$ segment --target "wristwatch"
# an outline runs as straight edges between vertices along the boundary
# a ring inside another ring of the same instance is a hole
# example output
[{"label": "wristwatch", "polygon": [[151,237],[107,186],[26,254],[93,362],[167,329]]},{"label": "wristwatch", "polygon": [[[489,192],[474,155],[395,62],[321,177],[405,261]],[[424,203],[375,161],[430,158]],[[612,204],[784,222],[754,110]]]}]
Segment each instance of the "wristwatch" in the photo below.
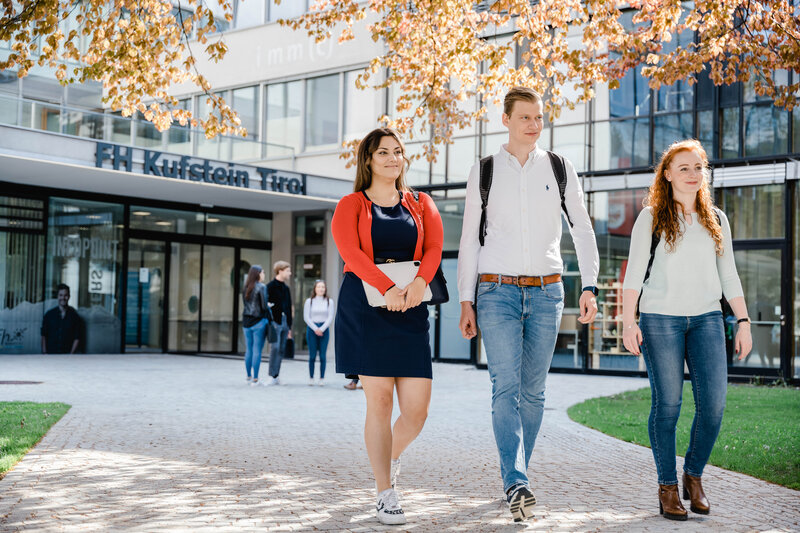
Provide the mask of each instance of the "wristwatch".
[{"label": "wristwatch", "polygon": [[599,292],[596,286],[585,286],[587,287],[583,287],[582,291],[589,291],[593,293],[593,295],[597,296],[599,293]]},{"label": "wristwatch", "polygon": [[737,320],[737,324],[744,323],[744,322],[749,323],[751,323],[751,321],[749,317],[745,317]]}]

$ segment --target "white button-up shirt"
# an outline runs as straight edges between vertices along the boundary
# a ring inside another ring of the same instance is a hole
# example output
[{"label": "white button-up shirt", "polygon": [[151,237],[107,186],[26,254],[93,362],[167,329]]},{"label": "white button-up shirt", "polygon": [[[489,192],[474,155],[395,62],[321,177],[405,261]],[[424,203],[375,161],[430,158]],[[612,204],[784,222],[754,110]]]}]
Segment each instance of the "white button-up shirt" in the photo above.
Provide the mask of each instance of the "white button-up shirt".
[{"label": "white button-up shirt", "polygon": [[[465,206],[458,260],[458,288],[460,301],[473,301],[478,273],[541,276],[562,272],[563,266],[560,251],[560,243],[562,232],[562,210],[558,186],[547,152],[536,146],[523,166],[504,146],[493,157],[493,178],[488,200],[485,245],[481,246],[479,240],[481,205],[479,188],[480,180],[480,164],[476,163],[472,168],[467,182]],[[595,286],[599,269],[599,256],[592,224],[584,203],[583,194],[577,174],[571,162],[565,159],[567,183],[565,194],[565,202],[573,226],[570,230],[578,260],[583,286]]]}]

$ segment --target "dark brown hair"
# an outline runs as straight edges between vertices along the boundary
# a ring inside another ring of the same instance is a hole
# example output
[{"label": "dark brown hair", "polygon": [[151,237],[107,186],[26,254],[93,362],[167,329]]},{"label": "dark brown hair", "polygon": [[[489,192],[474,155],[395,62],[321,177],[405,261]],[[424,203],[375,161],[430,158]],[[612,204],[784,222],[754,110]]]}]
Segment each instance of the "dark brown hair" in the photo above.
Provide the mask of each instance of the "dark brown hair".
[{"label": "dark brown hair", "polygon": [[354,184],[354,193],[368,189],[371,185],[372,178],[371,161],[372,155],[379,147],[381,140],[385,137],[391,137],[397,141],[401,148],[404,162],[405,162],[401,172],[395,183],[397,190],[403,192],[411,189],[405,184],[405,176],[406,170],[410,162],[405,155],[405,147],[398,134],[393,130],[389,128],[377,128],[365,136],[359,144],[357,154],[357,163],[356,176]]},{"label": "dark brown hair", "polygon": [[259,280],[259,275],[263,272],[263,268],[259,265],[254,265],[250,268],[243,290],[243,295],[245,300],[249,300],[249,299],[256,284]]},{"label": "dark brown hair", "polygon": [[504,99],[504,114],[510,117],[512,113],[515,102],[520,101],[525,101],[531,103],[543,102],[542,96],[535,91],[529,88],[520,86],[516,86],[509,90]]},{"label": "dark brown hair", "polygon": [[329,298],[327,292],[327,284],[324,280],[320,279],[316,279],[314,283],[311,290],[310,298],[312,299],[316,297],[316,288],[319,283],[323,283],[325,286],[325,290],[324,297],[326,300]]}]

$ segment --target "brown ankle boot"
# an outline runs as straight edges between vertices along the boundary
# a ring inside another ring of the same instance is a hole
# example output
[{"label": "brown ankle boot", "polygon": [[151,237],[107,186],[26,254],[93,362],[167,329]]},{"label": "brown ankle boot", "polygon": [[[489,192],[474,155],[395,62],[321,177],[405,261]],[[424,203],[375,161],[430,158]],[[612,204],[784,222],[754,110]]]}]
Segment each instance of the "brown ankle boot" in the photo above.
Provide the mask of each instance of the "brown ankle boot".
[{"label": "brown ankle boot", "polygon": [[710,505],[704,493],[701,482],[701,478],[692,476],[684,472],[683,477],[683,499],[690,499],[690,508],[694,513],[703,514],[709,514],[710,510]]},{"label": "brown ankle boot", "polygon": [[688,514],[681,502],[679,497],[677,485],[663,485],[659,484],[659,508],[660,512],[665,518],[673,520],[684,521],[688,519]]}]

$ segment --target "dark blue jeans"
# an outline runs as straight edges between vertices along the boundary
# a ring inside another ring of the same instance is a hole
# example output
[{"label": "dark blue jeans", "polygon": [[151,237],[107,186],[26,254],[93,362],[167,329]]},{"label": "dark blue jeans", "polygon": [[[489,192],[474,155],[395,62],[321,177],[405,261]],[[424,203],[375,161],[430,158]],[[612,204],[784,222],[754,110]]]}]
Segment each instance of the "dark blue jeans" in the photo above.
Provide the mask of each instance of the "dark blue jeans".
[{"label": "dark blue jeans", "polygon": [[266,338],[266,328],[268,324],[268,320],[264,318],[252,327],[244,327],[243,329],[245,334],[246,344],[245,363],[247,376],[250,377],[252,372],[252,377],[258,379],[259,370],[262,356],[262,352]]},{"label": "dark blue jeans", "polygon": [[659,484],[670,485],[677,484],[676,459],[676,426],[680,414],[684,376],[684,360],[688,366],[696,410],[692,425],[689,446],[685,454],[684,471],[693,476],[701,476],[719,433],[724,411],[727,387],[727,363],[722,312],[715,312],[689,317],[642,313],[639,324],[643,335],[643,352],[651,386],[651,409],[648,426],[651,445],[657,469]]},{"label": "dark blue jeans", "polygon": [[[329,328],[325,330],[322,336],[317,336],[315,332],[309,327],[307,327],[307,341],[309,352],[309,374],[312,379],[314,376],[314,366],[317,354],[319,352],[320,364],[320,378],[324,380],[326,365],[326,352],[329,339]],[[314,323],[319,327],[324,323]]]}]

